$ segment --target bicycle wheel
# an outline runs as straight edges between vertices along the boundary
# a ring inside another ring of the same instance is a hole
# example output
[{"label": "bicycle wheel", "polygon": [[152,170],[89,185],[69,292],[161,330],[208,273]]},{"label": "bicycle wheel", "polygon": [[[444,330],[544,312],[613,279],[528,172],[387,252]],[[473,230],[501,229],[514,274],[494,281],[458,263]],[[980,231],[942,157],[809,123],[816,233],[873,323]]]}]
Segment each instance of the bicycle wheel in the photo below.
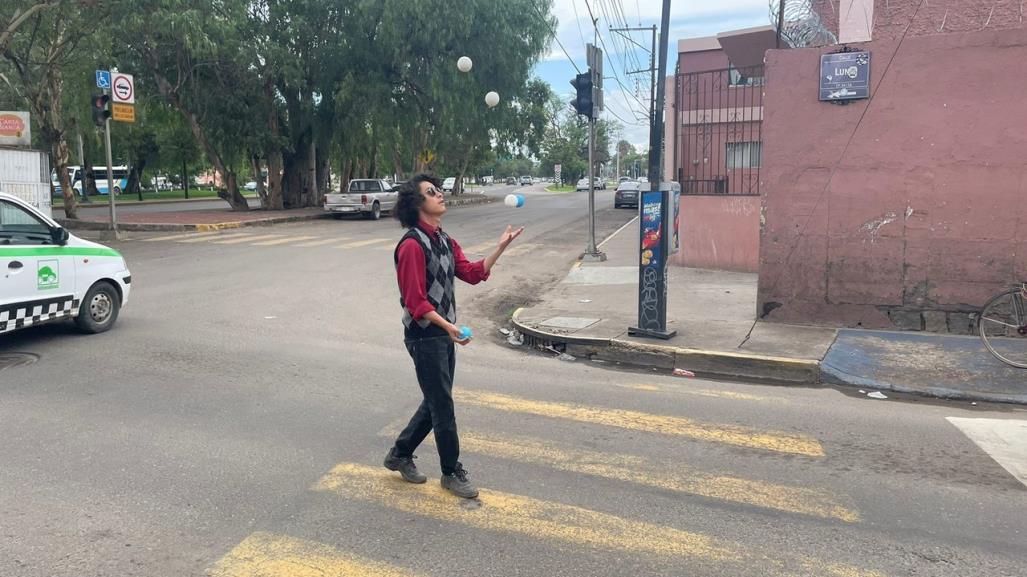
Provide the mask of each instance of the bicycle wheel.
[{"label": "bicycle wheel", "polygon": [[978,328],[982,341],[990,352],[1001,361],[1015,367],[1027,369],[1027,299],[1024,288],[1016,288],[998,294],[990,299],[984,307],[978,320]]}]

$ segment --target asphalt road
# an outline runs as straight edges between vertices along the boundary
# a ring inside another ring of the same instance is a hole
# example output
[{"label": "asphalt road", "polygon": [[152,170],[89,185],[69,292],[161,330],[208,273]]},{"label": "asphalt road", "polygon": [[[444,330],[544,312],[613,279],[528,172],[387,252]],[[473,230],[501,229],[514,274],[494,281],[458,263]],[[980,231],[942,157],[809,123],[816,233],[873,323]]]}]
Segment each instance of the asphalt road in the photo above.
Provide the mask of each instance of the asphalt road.
[{"label": "asphalt road", "polygon": [[[82,337],[66,325],[42,327],[0,338],[0,351],[38,354],[38,363],[0,370],[0,575],[13,577],[152,576],[468,575],[851,576],[863,575],[1020,576],[1027,574],[1027,489],[946,418],[1025,419],[1024,413],[1005,407],[856,398],[829,388],[789,388],[683,379],[582,361],[568,362],[508,344],[498,331],[511,311],[560,279],[585,244],[584,194],[547,195],[529,188],[526,207],[511,210],[500,204],[452,208],[443,225],[471,254],[485,254],[507,223],[528,227],[484,284],[458,287],[460,321],[473,327],[478,337],[459,352],[456,395],[464,464],[483,489],[480,501],[465,502],[440,492],[433,445],[422,446],[417,464],[432,477],[425,486],[406,485],[380,466],[390,441],[420,401],[411,363],[403,345],[391,252],[400,233],[394,222],[347,219],[189,236],[150,234],[117,243],[133,271],[133,294],[114,331]],[[632,210],[612,210],[612,190],[599,193],[599,235],[608,235],[631,217]]]}]

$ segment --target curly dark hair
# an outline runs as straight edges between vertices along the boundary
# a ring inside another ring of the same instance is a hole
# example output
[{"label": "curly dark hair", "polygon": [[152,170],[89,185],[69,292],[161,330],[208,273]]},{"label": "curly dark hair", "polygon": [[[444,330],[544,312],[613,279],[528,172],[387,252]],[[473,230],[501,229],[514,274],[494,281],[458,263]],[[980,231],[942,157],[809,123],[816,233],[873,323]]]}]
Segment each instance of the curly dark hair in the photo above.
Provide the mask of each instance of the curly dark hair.
[{"label": "curly dark hair", "polygon": [[419,208],[424,201],[424,197],[420,192],[420,183],[429,182],[437,188],[441,188],[443,182],[434,175],[421,172],[399,186],[397,203],[393,211],[393,215],[403,228],[412,228],[418,225],[420,218]]}]

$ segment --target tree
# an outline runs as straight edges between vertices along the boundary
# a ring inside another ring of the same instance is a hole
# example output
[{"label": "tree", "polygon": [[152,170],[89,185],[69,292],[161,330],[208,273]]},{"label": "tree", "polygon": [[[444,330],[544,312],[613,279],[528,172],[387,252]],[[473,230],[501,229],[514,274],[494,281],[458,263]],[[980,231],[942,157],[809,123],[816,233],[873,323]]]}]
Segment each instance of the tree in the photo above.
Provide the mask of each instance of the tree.
[{"label": "tree", "polygon": [[224,186],[217,194],[229,203],[233,210],[248,210],[248,203],[239,191],[235,161],[243,156],[243,148],[252,127],[251,118],[256,107],[254,94],[260,89],[255,76],[243,63],[243,55],[247,53],[247,39],[242,35],[248,3],[244,0],[223,0],[216,5],[200,0],[138,0],[119,22],[120,33],[131,53],[154,81],[158,92],[184,120],[210,163],[223,179]]},{"label": "tree", "polygon": [[52,165],[57,174],[62,190],[65,214],[69,218],[77,218],[77,203],[67,169],[69,157],[68,132],[75,126],[65,114],[65,74],[74,64],[74,59],[81,54],[81,44],[88,43],[91,32],[108,17],[107,8],[83,2],[52,0],[43,1],[7,0],[6,5],[15,8],[0,36],[0,55],[7,66],[0,73],[0,78],[28,107],[36,124],[43,143],[50,151]]}]

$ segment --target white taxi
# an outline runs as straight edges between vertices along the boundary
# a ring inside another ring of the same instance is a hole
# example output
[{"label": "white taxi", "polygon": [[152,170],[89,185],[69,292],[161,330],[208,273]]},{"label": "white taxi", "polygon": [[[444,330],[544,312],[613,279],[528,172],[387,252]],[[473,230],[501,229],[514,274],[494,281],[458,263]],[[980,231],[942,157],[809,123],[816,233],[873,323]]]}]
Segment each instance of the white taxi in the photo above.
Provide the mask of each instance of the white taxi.
[{"label": "white taxi", "polygon": [[125,261],[120,253],[106,246],[78,238],[27,203],[11,195],[0,193],[0,334],[54,320],[73,319],[82,332],[99,333],[108,330],[116,322],[120,310],[129,298],[131,277]]}]

